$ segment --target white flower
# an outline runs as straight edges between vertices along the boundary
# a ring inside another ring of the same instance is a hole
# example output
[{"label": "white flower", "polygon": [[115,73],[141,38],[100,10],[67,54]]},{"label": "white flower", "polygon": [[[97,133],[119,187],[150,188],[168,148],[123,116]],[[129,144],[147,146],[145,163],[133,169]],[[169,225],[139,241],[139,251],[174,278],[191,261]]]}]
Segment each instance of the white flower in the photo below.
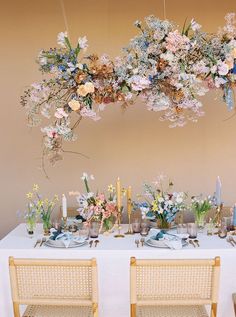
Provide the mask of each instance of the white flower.
[{"label": "white flower", "polygon": [[68,36],[67,32],[60,32],[57,37],[57,42],[60,46],[65,47],[66,47],[65,42],[65,38],[69,37]]},{"label": "white flower", "polygon": [[90,177],[91,180],[94,180],[95,179],[94,175],[91,174]]},{"label": "white flower", "polygon": [[89,192],[87,195],[87,197],[88,199],[93,197],[94,195],[94,193],[93,192]]},{"label": "white flower", "polygon": [[181,204],[183,202],[183,198],[181,196],[177,196],[176,198],[176,202],[179,204]]},{"label": "white flower", "polygon": [[211,67],[211,73],[214,74],[215,74],[217,70],[217,66],[215,65]]},{"label": "white flower", "polygon": [[199,24],[193,19],[191,21],[191,25],[192,29],[194,32],[200,30],[202,26]]},{"label": "white flower", "polygon": [[79,47],[82,49],[87,49],[88,45],[87,43],[88,41],[85,35],[84,37],[80,37],[78,40]]},{"label": "white flower", "polygon": [[163,197],[159,197],[158,200],[160,203],[164,202],[164,198]]},{"label": "white flower", "polygon": [[88,174],[84,172],[82,175],[81,179],[84,181],[85,179],[88,180]]}]

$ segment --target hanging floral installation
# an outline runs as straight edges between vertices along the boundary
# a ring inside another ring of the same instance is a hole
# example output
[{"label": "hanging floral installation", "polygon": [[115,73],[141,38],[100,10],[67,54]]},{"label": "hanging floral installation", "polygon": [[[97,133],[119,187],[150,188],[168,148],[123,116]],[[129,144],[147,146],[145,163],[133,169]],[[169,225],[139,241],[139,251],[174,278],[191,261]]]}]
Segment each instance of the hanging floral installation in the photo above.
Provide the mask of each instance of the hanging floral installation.
[{"label": "hanging floral installation", "polygon": [[204,114],[201,103],[197,97],[205,95],[207,91],[216,88],[221,88],[223,98],[230,110],[234,109],[234,89],[236,82],[236,18],[235,13],[230,13],[225,16],[226,24],[215,34],[208,34],[201,31],[201,26],[193,19],[189,25],[185,24],[181,33],[174,23],[151,16],[147,17],[144,24],[136,20],[135,25],[139,32],[137,36],[133,38],[125,49],[122,57],[118,57],[112,61],[107,55],[98,56],[94,54],[86,57],[87,41],[86,37],[79,38],[77,46],[73,48],[66,32],[59,33],[57,42],[60,47],[41,51],[38,57],[39,69],[45,77],[41,83],[33,83],[24,93],[21,102],[27,113],[29,126],[41,126],[41,130],[44,136],[44,155],[48,155],[52,164],[63,157],[63,141],[76,141],[76,129],[83,118],[89,118],[95,121],[100,119],[100,113],[107,104],[119,102],[128,107],[139,95],[147,106],[148,110],[162,113],[160,119],[170,121],[169,127],[184,126],[188,120],[195,121]]}]

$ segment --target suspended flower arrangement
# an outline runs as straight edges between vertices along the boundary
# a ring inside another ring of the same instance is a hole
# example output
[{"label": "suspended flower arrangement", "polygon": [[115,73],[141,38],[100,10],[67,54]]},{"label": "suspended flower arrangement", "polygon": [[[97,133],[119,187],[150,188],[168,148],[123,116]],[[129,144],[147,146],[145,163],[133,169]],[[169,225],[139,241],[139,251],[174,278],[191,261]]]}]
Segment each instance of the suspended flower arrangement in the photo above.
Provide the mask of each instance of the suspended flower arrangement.
[{"label": "suspended flower arrangement", "polygon": [[40,83],[34,83],[25,92],[20,102],[26,110],[29,126],[41,126],[44,140],[44,155],[48,155],[52,164],[63,157],[63,141],[75,141],[77,137],[75,130],[83,118],[89,118],[95,121],[100,120],[100,113],[107,104],[119,102],[128,106],[138,96],[144,100],[148,110],[162,113],[160,119],[170,121],[170,127],[184,126],[188,120],[195,121],[204,114],[201,103],[197,97],[205,95],[208,90],[216,88],[222,89],[224,100],[231,111],[234,107],[234,95],[233,88],[236,82],[236,21],[234,13],[230,13],[225,16],[226,25],[215,34],[208,34],[201,31],[201,27],[194,19],[180,31],[174,23],[151,16],[147,17],[144,24],[139,21],[134,22],[140,34],[133,38],[124,50],[124,54],[113,61],[106,55],[99,57],[95,55],[86,56],[87,42],[86,37],[79,38],[76,47],[73,47],[66,32],[59,33],[57,42],[60,47],[40,52],[38,57],[39,69],[46,78]]}]

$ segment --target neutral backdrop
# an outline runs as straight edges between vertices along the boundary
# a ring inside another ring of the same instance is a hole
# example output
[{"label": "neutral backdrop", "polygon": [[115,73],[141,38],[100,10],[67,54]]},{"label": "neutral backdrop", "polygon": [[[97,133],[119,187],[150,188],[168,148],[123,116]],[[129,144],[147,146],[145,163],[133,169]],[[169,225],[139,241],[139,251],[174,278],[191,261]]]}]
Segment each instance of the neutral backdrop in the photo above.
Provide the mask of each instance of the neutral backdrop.
[{"label": "neutral backdrop", "polygon": [[[69,154],[54,167],[46,166],[50,179],[46,179],[40,168],[41,158],[41,134],[38,128],[32,130],[28,128],[24,111],[19,104],[20,96],[28,85],[41,79],[35,59],[39,50],[55,46],[57,33],[65,30],[62,12],[59,0],[43,0],[39,1],[25,0],[0,0],[0,39],[1,43],[0,56],[1,117],[0,128],[1,143],[0,154],[0,238],[21,221],[16,214],[17,210],[24,210],[26,202],[25,193],[29,191],[33,183],[38,183],[44,195],[66,194],[71,190],[82,190],[81,173],[86,171],[95,175],[93,189],[102,189],[120,177],[124,186],[132,185],[134,195],[141,191],[143,180],[152,181],[159,173],[163,172],[171,177],[177,190],[184,190],[192,194],[210,194],[214,192],[216,176],[221,176],[223,199],[226,205],[232,205],[236,200],[236,159],[236,116],[226,121],[233,113],[228,113],[220,91],[212,92],[202,99],[206,115],[196,124],[190,123],[183,128],[169,129],[167,123],[159,122],[159,114],[147,111],[144,104],[138,102],[123,113],[119,105],[109,105],[102,115],[102,120],[96,123],[85,119],[80,127],[78,141],[67,145],[67,149],[87,154],[91,159],[85,159],[79,156]],[[107,53],[113,56],[119,55],[121,50],[137,32],[132,22],[151,14],[163,18],[163,0],[158,0],[64,0],[71,38],[75,43],[79,36],[87,35],[89,42],[89,52]],[[181,28],[185,19],[194,17],[207,32],[215,32],[219,26],[223,24],[225,14],[236,10],[236,0],[194,0],[166,0],[166,17],[176,22]],[[74,198],[69,198],[69,205],[76,205]]]}]

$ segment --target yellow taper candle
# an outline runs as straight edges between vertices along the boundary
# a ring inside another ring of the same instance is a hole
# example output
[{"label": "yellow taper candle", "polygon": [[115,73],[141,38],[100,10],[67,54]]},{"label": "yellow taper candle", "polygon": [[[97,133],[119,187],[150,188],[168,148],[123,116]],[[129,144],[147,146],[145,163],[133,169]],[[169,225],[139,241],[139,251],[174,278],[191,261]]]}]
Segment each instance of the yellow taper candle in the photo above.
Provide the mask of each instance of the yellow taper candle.
[{"label": "yellow taper candle", "polygon": [[131,214],[132,204],[131,194],[132,194],[131,186],[129,186],[127,190],[127,212],[129,216]]},{"label": "yellow taper candle", "polygon": [[118,177],[116,185],[116,191],[117,201],[117,205],[118,211],[121,211],[121,185],[120,178]]}]

